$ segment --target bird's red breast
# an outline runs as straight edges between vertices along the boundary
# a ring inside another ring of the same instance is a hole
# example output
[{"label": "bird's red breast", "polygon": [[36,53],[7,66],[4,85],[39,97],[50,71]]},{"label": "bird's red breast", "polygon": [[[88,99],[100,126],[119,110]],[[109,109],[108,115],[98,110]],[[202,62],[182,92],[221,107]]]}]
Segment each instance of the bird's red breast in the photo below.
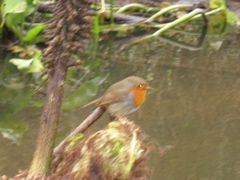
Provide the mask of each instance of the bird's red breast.
[{"label": "bird's red breast", "polygon": [[141,84],[137,86],[129,89],[129,90],[133,92],[134,95],[133,100],[134,103],[133,103],[135,107],[137,107],[141,105],[142,105],[146,98],[147,88],[148,90],[149,85],[147,84]]}]

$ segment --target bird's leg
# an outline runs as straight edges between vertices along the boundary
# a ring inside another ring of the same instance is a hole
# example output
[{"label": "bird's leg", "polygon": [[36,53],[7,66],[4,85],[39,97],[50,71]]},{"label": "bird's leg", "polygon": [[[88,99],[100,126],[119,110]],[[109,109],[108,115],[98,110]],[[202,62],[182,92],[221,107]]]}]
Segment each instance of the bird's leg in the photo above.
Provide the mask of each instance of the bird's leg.
[{"label": "bird's leg", "polygon": [[118,120],[118,117],[114,115],[110,114],[109,115],[109,119],[111,122],[115,120]]}]

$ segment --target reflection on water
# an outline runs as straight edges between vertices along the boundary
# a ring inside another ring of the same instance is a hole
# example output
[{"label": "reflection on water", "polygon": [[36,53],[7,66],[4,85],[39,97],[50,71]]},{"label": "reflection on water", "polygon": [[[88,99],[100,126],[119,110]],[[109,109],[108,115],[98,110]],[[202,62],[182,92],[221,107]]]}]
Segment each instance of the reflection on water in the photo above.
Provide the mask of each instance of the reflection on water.
[{"label": "reflection on water", "polygon": [[[129,116],[148,133],[150,138],[156,140],[162,148],[173,146],[170,150],[166,151],[162,157],[157,153],[152,154],[151,161],[151,166],[153,169],[153,175],[151,179],[156,180],[160,179],[167,180],[200,180],[240,179],[240,135],[239,131],[240,127],[240,113],[239,109],[240,105],[240,66],[239,62],[240,52],[240,34],[233,34],[226,37],[218,50],[214,50],[211,43],[206,40],[203,49],[194,52],[172,46],[156,38],[131,47],[122,52],[117,45],[105,44],[99,46],[99,52],[107,52],[107,54],[101,53],[95,54],[95,58],[103,62],[104,70],[110,72],[108,82],[101,86],[100,94],[111,84],[130,75],[135,75],[142,76],[150,81],[151,86],[160,89],[149,95],[147,101],[137,112]],[[18,146],[9,141],[1,137],[0,142],[6,144],[0,148],[0,174],[14,175],[18,168],[24,168],[28,167],[31,158],[36,136],[38,115],[41,113],[38,109],[27,108],[18,113],[16,116],[28,124],[29,130],[25,133],[22,145]],[[90,108],[83,112],[76,110],[64,110],[59,132],[64,135],[72,129],[87,116],[91,109]],[[94,131],[105,126],[108,122],[102,119],[93,126],[90,131]]]},{"label": "reflection on water", "polygon": [[[155,112],[146,131],[152,135],[152,137],[158,140],[162,146],[172,145],[175,147],[169,151],[158,161],[154,160],[154,164],[157,168],[156,179],[239,179],[239,165],[240,135],[238,131],[240,127],[239,116],[239,106],[240,94],[238,90],[240,87],[238,75],[213,73],[195,72],[187,70],[175,70],[171,75],[171,84],[170,87],[166,79],[165,82],[161,87],[160,93],[156,98],[153,94],[150,99],[151,103],[150,107],[154,107],[151,112]],[[151,113],[146,114],[151,118]],[[158,81],[165,81],[162,78]],[[157,106],[154,104],[160,104]]]}]

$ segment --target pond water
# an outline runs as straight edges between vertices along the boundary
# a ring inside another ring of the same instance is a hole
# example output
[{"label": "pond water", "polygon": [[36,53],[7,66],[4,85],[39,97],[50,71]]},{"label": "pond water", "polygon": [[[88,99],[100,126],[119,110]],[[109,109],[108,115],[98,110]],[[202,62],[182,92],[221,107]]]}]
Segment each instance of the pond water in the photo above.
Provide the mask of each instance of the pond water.
[{"label": "pond water", "polygon": [[[156,141],[164,151],[164,155],[157,152],[151,153],[150,164],[152,171],[152,180],[233,180],[240,179],[240,113],[239,109],[240,105],[240,34],[236,32],[222,36],[218,35],[208,35],[201,49],[196,51],[192,51],[169,44],[157,37],[140,43],[124,50],[120,49],[120,45],[117,40],[99,44],[97,53],[84,56],[85,59],[95,59],[102,65],[97,74],[109,73],[107,81],[101,85],[98,95],[102,94],[111,84],[130,75],[142,76],[147,79],[155,91],[149,94],[146,101],[139,110],[128,116],[148,134],[150,139]],[[37,133],[39,117],[41,113],[41,108],[30,106],[14,111],[14,126],[15,132],[22,131],[17,135],[22,137],[22,142],[18,144],[11,140],[16,138],[9,136],[11,129],[0,127],[2,134],[0,138],[0,174],[11,176],[15,175],[19,169],[24,169],[28,167],[31,160]],[[59,131],[58,141],[75,127],[92,111],[91,107],[80,111],[75,108],[68,110],[63,110]],[[89,129],[87,133],[93,132],[106,126],[109,121],[106,115]],[[14,105],[2,102],[1,109],[7,111]],[[16,90],[16,96],[24,97],[24,89]],[[6,121],[6,116],[2,116]]]}]

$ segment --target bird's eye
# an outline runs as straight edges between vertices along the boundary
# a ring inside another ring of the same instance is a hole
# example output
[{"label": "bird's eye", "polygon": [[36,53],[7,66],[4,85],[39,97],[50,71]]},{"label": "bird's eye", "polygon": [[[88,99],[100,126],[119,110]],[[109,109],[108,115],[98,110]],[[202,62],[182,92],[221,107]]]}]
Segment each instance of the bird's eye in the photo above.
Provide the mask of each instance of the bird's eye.
[{"label": "bird's eye", "polygon": [[142,86],[142,84],[140,84],[136,87],[141,88]]}]

